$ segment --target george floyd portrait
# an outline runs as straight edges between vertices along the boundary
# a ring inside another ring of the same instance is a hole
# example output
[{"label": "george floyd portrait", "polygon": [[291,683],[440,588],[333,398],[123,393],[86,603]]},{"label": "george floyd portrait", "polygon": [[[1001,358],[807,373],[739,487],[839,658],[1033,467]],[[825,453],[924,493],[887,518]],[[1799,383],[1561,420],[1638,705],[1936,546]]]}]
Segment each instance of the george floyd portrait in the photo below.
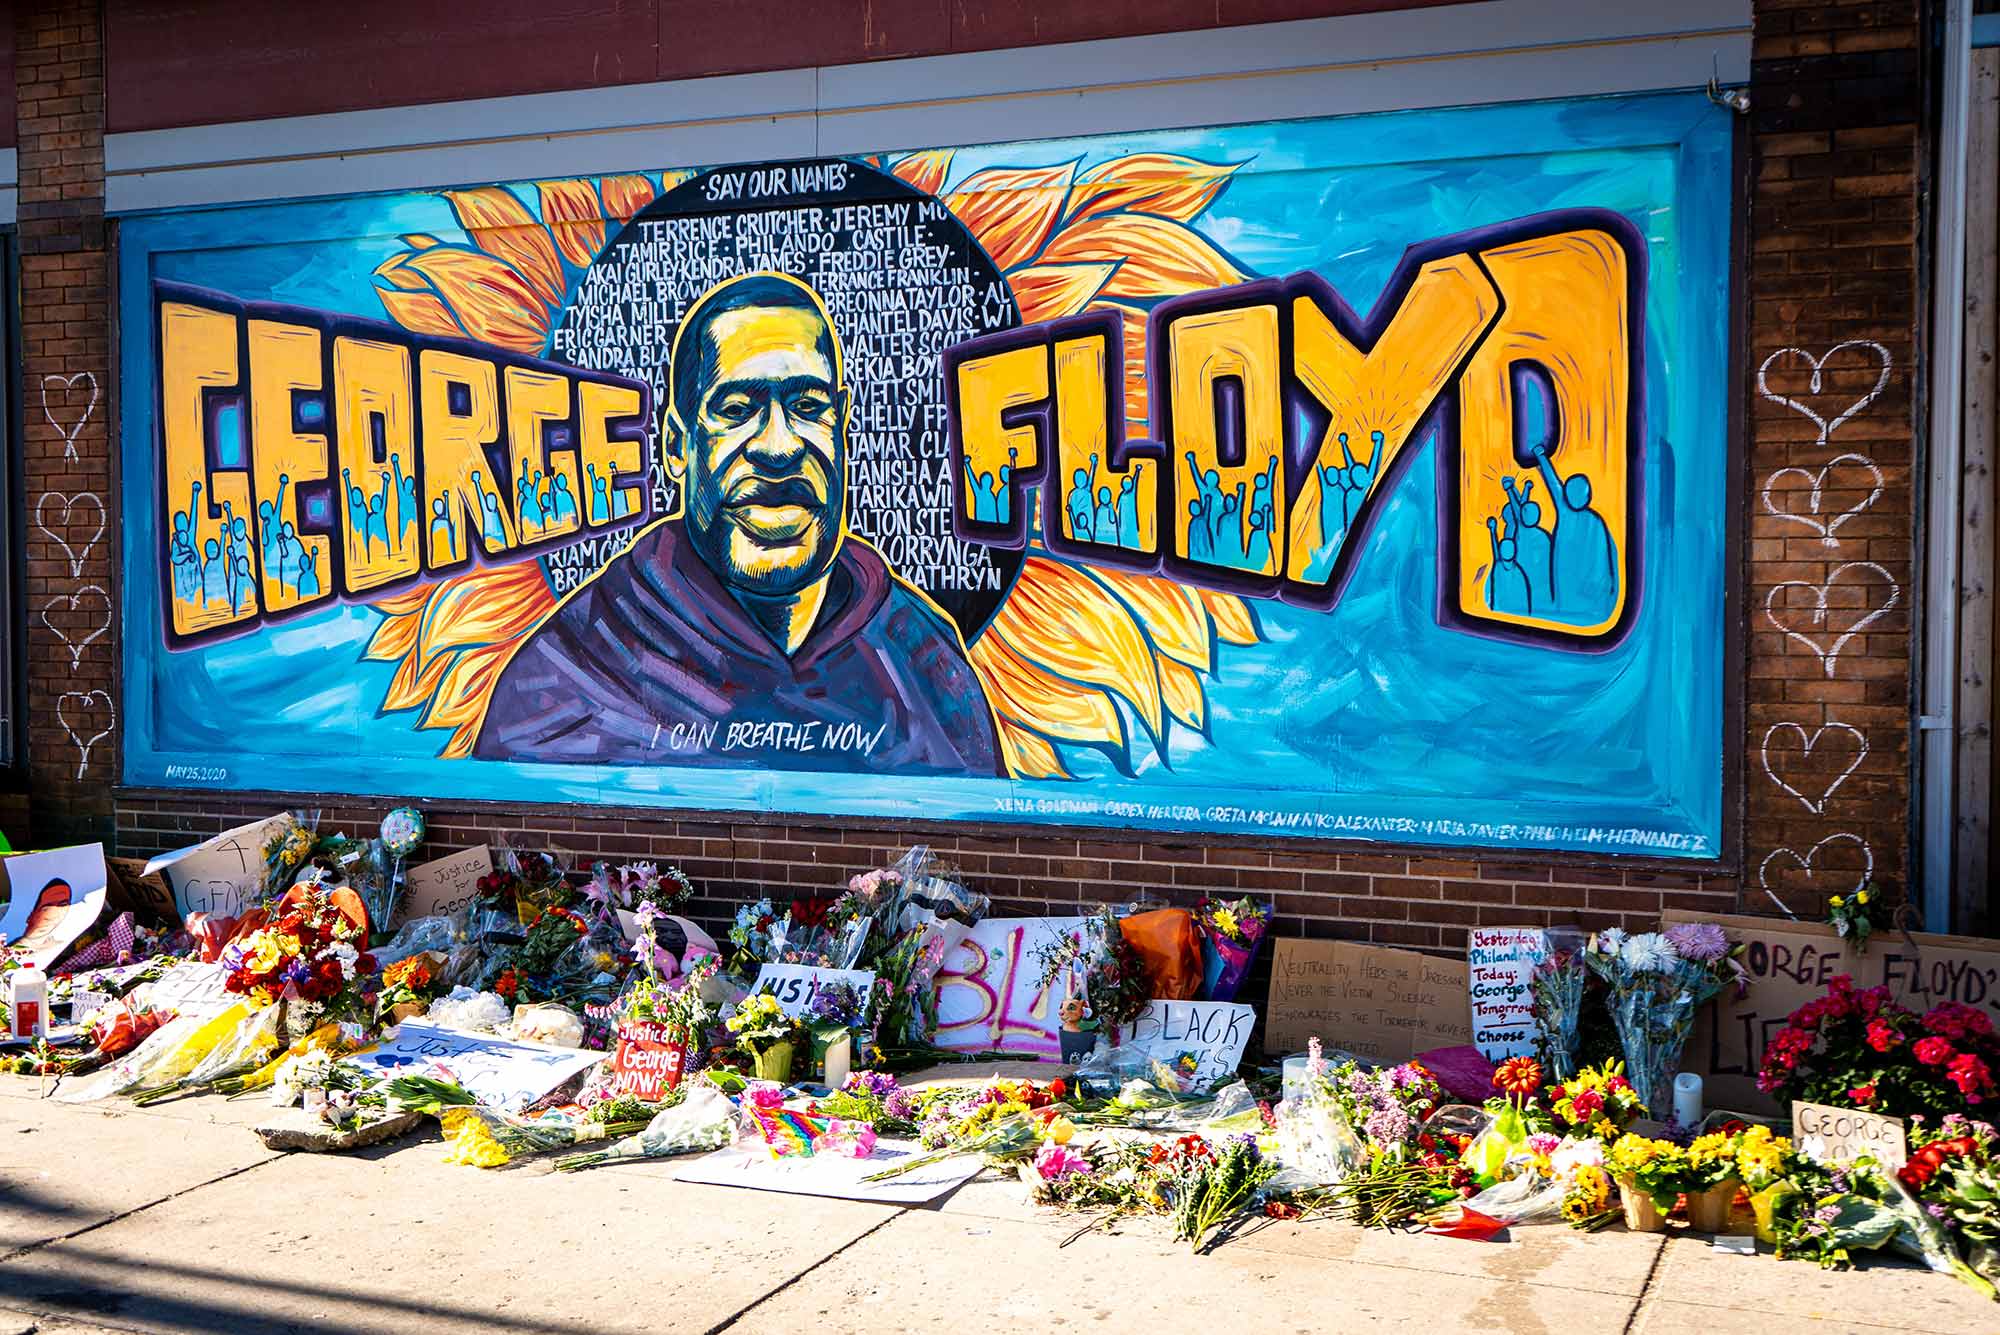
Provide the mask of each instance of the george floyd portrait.
[{"label": "george floyd portrait", "polygon": [[573,764],[731,766],[977,776],[1004,775],[994,720],[955,625],[846,526],[849,392],[840,337],[816,292],[790,275],[758,271],[717,283],[691,305],[671,344],[661,438],[663,456],[683,495],[682,515],[656,522],[566,598],[502,668],[473,751],[481,758]]}]

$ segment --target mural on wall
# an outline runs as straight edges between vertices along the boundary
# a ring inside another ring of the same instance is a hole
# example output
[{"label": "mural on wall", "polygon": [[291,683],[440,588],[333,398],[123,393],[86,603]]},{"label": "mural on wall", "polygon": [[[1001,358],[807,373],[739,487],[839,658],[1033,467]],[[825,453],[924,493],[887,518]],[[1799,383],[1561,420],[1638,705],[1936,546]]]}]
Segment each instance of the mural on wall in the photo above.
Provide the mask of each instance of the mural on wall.
[{"label": "mural on wall", "polygon": [[152,384],[151,402],[126,415],[128,782],[1205,829],[1713,857],[1720,826],[1726,240],[1727,123],[1692,100],[1666,97],[1469,110],[618,176],[224,209],[129,221],[122,250],[127,384]]}]

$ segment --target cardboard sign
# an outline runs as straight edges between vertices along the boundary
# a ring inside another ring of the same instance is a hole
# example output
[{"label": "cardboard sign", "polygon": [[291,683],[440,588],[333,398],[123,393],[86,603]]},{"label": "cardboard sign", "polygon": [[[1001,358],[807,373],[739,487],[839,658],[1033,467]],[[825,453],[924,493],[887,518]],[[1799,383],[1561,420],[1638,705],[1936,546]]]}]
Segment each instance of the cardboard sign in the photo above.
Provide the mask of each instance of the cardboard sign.
[{"label": "cardboard sign", "polygon": [[1849,975],[1858,990],[1886,984],[1897,1001],[1920,1014],[1948,1000],[1979,1007],[2000,1024],[2000,944],[1982,939],[1929,934],[1876,933],[1863,953],[1826,924],[1744,916],[1711,916],[1670,909],[1662,917],[1663,926],[1709,920],[1723,927],[1731,942],[1747,946],[1740,959],[1752,981],[1748,994],[1740,999],[1731,987],[1697,1018],[1681,1067],[1704,1076],[1708,1105],[1766,1114],[1779,1112],[1776,1102],[1756,1089],[1755,1080],[1769,1039],[1784,1028],[1793,1010],[1826,992],[1835,976]]},{"label": "cardboard sign", "polygon": [[1061,980],[1044,989],[1039,984],[1042,950],[1066,936],[1079,937],[1093,929],[1089,917],[1043,917],[1039,918],[989,918],[972,927],[946,956],[938,974],[936,1045],[944,1049],[975,1052],[996,1051],[1054,1060],[1061,1056],[1059,1007],[1064,995]]},{"label": "cardboard sign", "polygon": [[1318,1036],[1327,1047],[1386,1062],[1401,1062],[1432,1048],[1463,1045],[1471,1041],[1469,975],[1465,962],[1441,959],[1415,952],[1336,941],[1287,939],[1276,941],[1264,1044],[1267,1053],[1283,1055],[1303,1050],[1309,1038]]},{"label": "cardboard sign", "polygon": [[1907,1163],[1907,1145],[1903,1120],[1859,1110],[1796,1101],[1792,1102],[1793,1138],[1802,1155],[1826,1165],[1846,1165],[1864,1155],[1872,1155],[1879,1164],[1892,1172]]},{"label": "cardboard sign", "polygon": [[136,999],[152,1009],[171,1010],[182,1016],[214,1017],[242,999],[239,995],[228,992],[225,986],[228,971],[220,961],[209,963],[190,961],[174,967],[161,977],[136,989]]},{"label": "cardboard sign", "polygon": [[1548,952],[1547,932],[1539,928],[1476,927],[1469,930],[1467,953],[1473,1042],[1488,1059],[1496,1063],[1509,1057],[1534,1055],[1537,1035],[1528,980],[1536,965]]},{"label": "cardboard sign", "polygon": [[648,1102],[657,1102],[680,1085],[687,1055],[685,1045],[671,1041],[668,1027],[651,1021],[625,1020],[618,1024],[616,1048],[611,1058],[611,1093],[620,1096],[629,1095]]},{"label": "cardboard sign", "polygon": [[264,849],[270,841],[286,832],[294,822],[290,814],[282,813],[230,830],[194,846],[156,857],[145,866],[144,875],[159,874],[173,896],[178,916],[184,919],[189,913],[202,912],[214,917],[234,918],[258,904],[264,893],[266,872]]},{"label": "cardboard sign", "polygon": [[476,881],[493,870],[490,847],[481,845],[406,870],[401,920],[452,914],[464,907],[476,895]]},{"label": "cardboard sign", "polygon": [[145,861],[137,858],[107,857],[107,865],[112,893],[111,903],[114,908],[127,907],[147,918],[173,923],[179,923],[172,894],[158,875],[147,875]]},{"label": "cardboard sign", "polygon": [[1234,1078],[1256,1019],[1252,1006],[1235,1003],[1154,999],[1137,1017],[1123,1041],[1143,1048],[1182,1081],[1184,1091],[1203,1091]]},{"label": "cardboard sign", "polygon": [[774,996],[783,1012],[795,1018],[803,1017],[822,987],[843,982],[853,988],[860,1003],[865,1007],[876,978],[874,971],[833,969],[797,964],[767,963],[762,965],[752,988],[753,993],[769,993]]},{"label": "cardboard sign", "polygon": [[82,935],[97,923],[108,897],[108,877],[102,844],[89,844],[0,858],[0,873],[8,896],[4,913],[0,915],[0,935],[35,968],[46,970]]},{"label": "cardboard sign", "polygon": [[558,1047],[457,1030],[414,1019],[400,1024],[393,1037],[352,1059],[385,1075],[440,1073],[463,1086],[485,1104],[517,1114],[577,1074],[607,1057],[603,1052]]}]

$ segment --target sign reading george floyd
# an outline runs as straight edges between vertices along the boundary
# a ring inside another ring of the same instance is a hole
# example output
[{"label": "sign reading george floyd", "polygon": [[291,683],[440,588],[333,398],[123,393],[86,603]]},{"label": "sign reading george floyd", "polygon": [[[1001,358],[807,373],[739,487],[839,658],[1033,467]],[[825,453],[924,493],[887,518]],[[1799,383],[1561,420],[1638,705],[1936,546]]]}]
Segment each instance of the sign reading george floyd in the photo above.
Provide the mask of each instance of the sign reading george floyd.
[{"label": "sign reading george floyd", "polygon": [[1301,1051],[1311,1037],[1319,1037],[1327,1047],[1386,1062],[1401,1062],[1432,1048],[1467,1044],[1471,1033],[1468,965],[1413,952],[1344,942],[1290,939],[1276,942],[1264,1044],[1268,1053]]},{"label": "sign reading george floyd", "polygon": [[1899,1119],[1854,1109],[1797,1101],[1792,1104],[1793,1135],[1801,1154],[1826,1165],[1845,1165],[1865,1155],[1873,1157],[1881,1167],[1893,1171],[1907,1163],[1907,1145],[1904,1123]]}]

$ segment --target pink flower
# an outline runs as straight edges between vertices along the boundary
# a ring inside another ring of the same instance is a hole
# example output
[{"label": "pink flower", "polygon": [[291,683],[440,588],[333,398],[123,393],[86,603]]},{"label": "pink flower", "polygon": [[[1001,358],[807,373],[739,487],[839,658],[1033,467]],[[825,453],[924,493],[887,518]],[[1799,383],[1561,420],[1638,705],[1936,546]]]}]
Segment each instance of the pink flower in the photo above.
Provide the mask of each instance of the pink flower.
[{"label": "pink flower", "polygon": [[1956,1052],[1949,1040],[1942,1037],[1932,1036],[1918,1040],[1914,1045],[1913,1052],[1919,1062],[1926,1065],[1942,1065],[1952,1060]]},{"label": "pink flower", "polygon": [[1074,1173],[1088,1174],[1092,1168],[1087,1158],[1063,1145],[1049,1142],[1044,1144],[1035,1156],[1034,1163],[1037,1172],[1045,1181],[1055,1181]]},{"label": "pink flower", "polygon": [[1990,1090],[1993,1085],[1991,1073],[1986,1064],[1976,1055],[1965,1052],[1952,1059],[1947,1069],[1947,1078],[1957,1085],[1961,1092],[1976,1101],[1978,1096]]},{"label": "pink flower", "polygon": [[784,1100],[782,1089],[773,1086],[761,1085],[750,1088],[747,1092],[747,1096],[754,1107],[763,1111],[774,1111],[782,1107]]},{"label": "pink flower", "polygon": [[1875,1019],[1870,1021],[1867,1027],[1867,1042],[1876,1052],[1887,1053],[1901,1041],[1902,1036],[1892,1025],[1880,1019]]}]

